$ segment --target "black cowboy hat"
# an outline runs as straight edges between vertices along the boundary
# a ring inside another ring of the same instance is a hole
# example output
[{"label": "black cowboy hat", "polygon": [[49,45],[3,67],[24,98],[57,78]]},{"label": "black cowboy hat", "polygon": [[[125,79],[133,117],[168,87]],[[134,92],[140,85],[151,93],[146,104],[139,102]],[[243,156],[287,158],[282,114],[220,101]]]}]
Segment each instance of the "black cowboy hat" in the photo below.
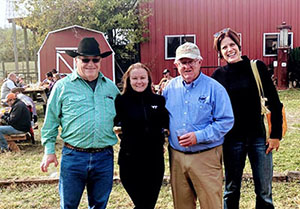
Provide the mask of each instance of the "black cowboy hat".
[{"label": "black cowboy hat", "polygon": [[99,56],[102,58],[109,56],[111,53],[112,55],[112,51],[109,51],[102,53],[100,51],[98,42],[92,37],[86,37],[81,40],[78,46],[78,49],[76,50],[67,50],[65,51],[68,55],[72,57],[83,56]]}]

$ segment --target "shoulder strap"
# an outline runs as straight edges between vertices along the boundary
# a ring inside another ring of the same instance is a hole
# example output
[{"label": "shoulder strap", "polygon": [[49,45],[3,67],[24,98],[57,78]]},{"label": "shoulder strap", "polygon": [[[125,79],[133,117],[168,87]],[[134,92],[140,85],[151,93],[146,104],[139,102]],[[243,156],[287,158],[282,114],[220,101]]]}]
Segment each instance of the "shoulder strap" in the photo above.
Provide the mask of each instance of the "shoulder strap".
[{"label": "shoulder strap", "polygon": [[250,62],[252,70],[253,73],[255,78],[259,93],[259,97],[260,96],[264,97],[264,93],[262,84],[259,73],[257,67],[257,63],[256,65],[257,60],[251,60]]}]

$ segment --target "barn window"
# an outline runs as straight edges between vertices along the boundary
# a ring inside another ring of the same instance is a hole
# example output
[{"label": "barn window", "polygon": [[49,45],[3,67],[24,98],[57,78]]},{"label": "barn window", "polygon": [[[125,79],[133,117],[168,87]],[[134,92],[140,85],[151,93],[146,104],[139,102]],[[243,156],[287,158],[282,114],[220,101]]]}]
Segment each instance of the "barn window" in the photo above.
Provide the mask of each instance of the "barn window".
[{"label": "barn window", "polygon": [[175,52],[178,46],[179,46],[186,42],[190,42],[195,43],[196,37],[195,35],[169,35],[165,36],[165,59],[167,60],[171,59],[175,59]]},{"label": "barn window", "polygon": [[[277,56],[277,51],[280,35],[280,33],[264,33],[263,42],[264,40],[263,47],[263,56]],[[291,32],[289,33],[288,34],[288,44],[292,49],[293,47],[293,33]]]}]

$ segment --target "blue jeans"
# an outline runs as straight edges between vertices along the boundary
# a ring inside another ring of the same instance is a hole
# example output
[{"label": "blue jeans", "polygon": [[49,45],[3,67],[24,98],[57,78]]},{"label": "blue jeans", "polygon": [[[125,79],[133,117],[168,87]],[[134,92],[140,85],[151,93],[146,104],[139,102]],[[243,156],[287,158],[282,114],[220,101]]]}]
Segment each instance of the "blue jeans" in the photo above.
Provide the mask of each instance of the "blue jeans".
[{"label": "blue jeans", "polygon": [[272,209],[274,208],[272,200],[272,182],[273,170],[272,153],[265,154],[267,146],[266,145],[265,138],[261,137],[257,138],[248,138],[243,141],[235,141],[232,139],[226,139],[223,147],[223,151],[225,171],[225,180],[224,203],[224,209],[239,209],[239,204],[241,183],[243,171],[245,164],[246,156],[248,155],[252,170],[253,178],[255,187],[256,199],[256,209]]},{"label": "blue jeans", "polygon": [[0,126],[0,150],[4,150],[8,149],[8,145],[6,140],[3,135],[9,135],[14,134],[25,133],[23,132],[18,130],[9,125],[2,125],[4,126]]},{"label": "blue jeans", "polygon": [[61,209],[74,209],[78,208],[82,194],[86,185],[87,190],[89,209],[105,209],[112,189],[113,179],[113,151],[112,147],[108,148],[101,152],[93,153],[84,152],[80,152],[70,149],[63,146],[62,154],[59,185],[60,199]]}]

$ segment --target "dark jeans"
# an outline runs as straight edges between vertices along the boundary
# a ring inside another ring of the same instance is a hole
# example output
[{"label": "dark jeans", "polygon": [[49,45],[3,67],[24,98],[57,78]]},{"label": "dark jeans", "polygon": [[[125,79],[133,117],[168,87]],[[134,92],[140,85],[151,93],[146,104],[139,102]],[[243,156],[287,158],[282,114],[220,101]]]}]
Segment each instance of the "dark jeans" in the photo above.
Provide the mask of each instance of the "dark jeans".
[{"label": "dark jeans", "polygon": [[134,156],[130,155],[126,155],[125,152],[123,156],[120,152],[119,156],[120,176],[122,184],[129,195],[135,206],[135,209],[154,209],[159,194],[163,179],[164,171],[164,161],[163,154],[160,156],[154,156],[154,154],[150,154],[150,156],[145,157],[145,155]]},{"label": "dark jeans", "polygon": [[225,170],[225,180],[224,203],[224,209],[238,209],[239,205],[241,182],[243,171],[245,164],[246,156],[248,155],[250,162],[252,170],[253,178],[255,187],[256,199],[256,209],[272,209],[274,208],[272,200],[272,179],[273,173],[272,152],[267,155],[265,153],[267,147],[266,145],[265,138],[260,137],[258,138],[248,138],[242,142],[238,141],[238,142],[231,139],[226,139],[223,147],[223,151]]},{"label": "dark jeans", "polygon": [[86,185],[87,190],[89,209],[105,209],[107,204],[112,187],[113,179],[113,149],[109,148],[101,152],[93,153],[81,152],[70,149],[66,147],[63,147],[62,154],[60,176],[59,185],[59,189],[61,201],[61,209],[74,209],[78,208],[82,194]]}]

